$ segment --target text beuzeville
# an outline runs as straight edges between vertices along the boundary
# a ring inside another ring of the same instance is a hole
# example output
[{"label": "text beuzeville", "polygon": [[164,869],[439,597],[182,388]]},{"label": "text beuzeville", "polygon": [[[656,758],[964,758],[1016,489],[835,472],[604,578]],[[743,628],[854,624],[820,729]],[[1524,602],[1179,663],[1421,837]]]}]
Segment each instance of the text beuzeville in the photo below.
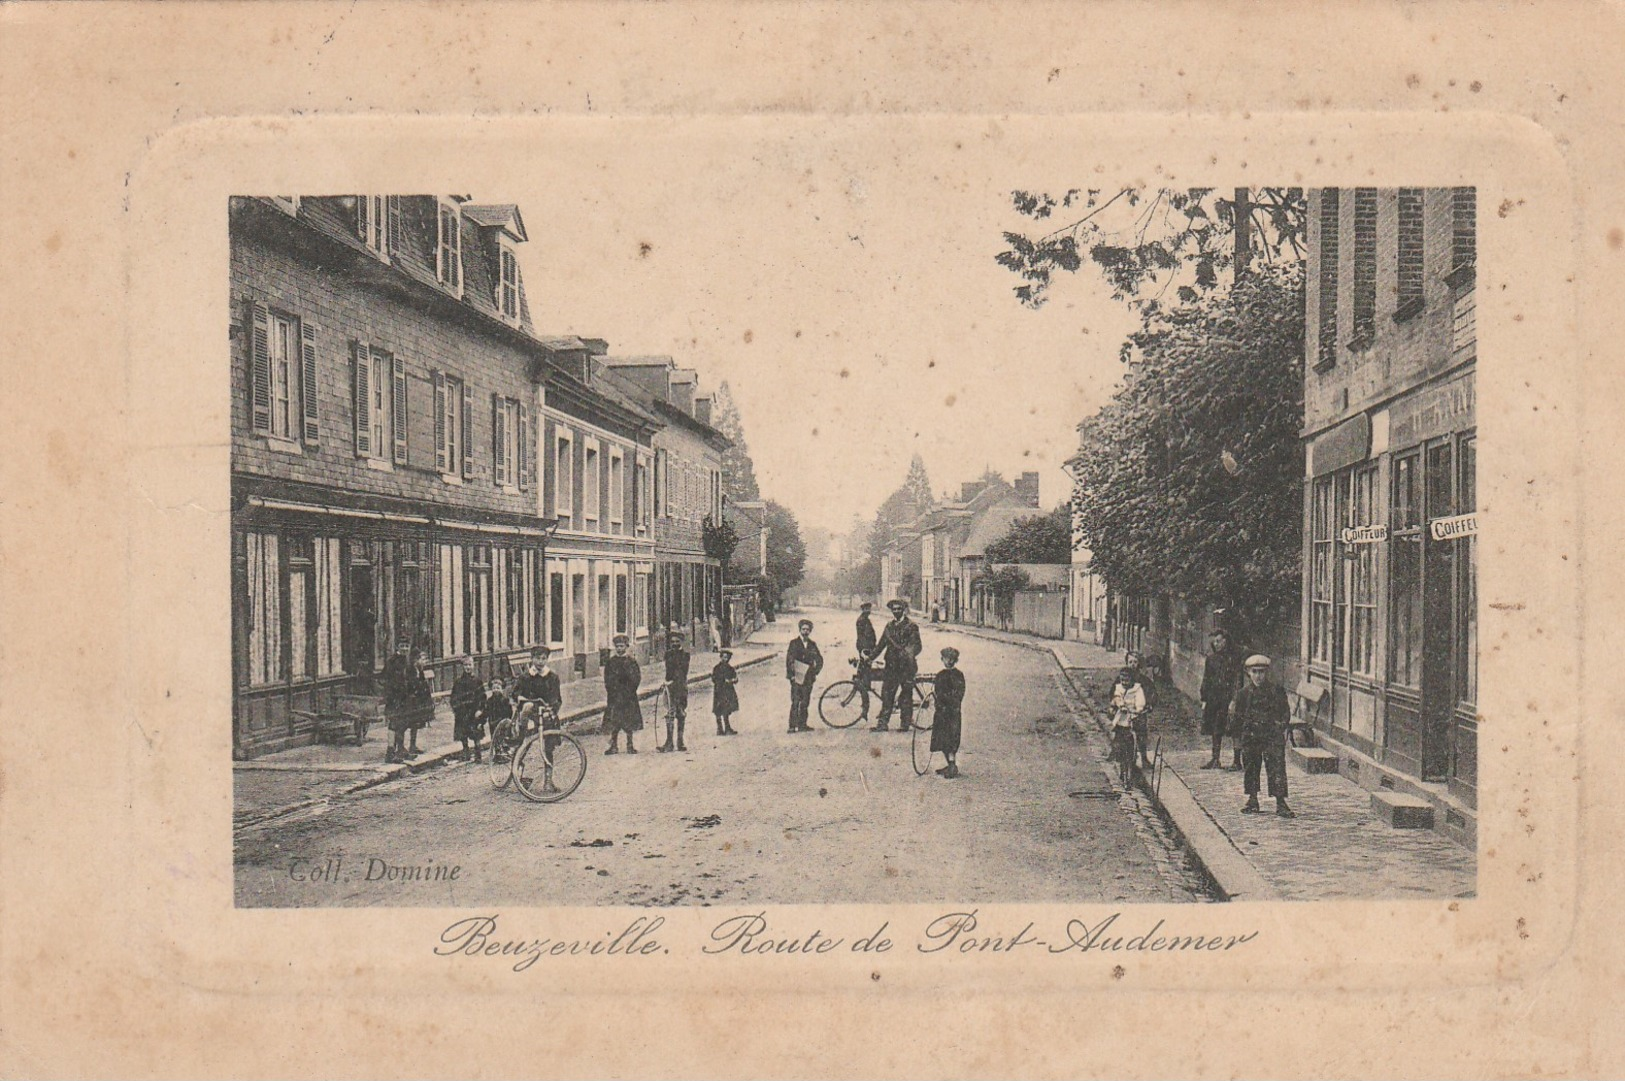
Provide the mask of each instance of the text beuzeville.
[{"label": "text beuzeville", "polygon": [[[1206,953],[1231,951],[1257,940],[1258,930],[1237,934],[1194,934],[1169,928],[1164,918],[1136,927],[1118,911],[1092,919],[1073,918],[1046,930],[1033,921],[1006,928],[987,928],[977,908],[942,913],[911,928],[894,929],[890,919],[860,935],[834,935],[817,926],[790,929],[772,924],[766,910],[727,916],[710,927],[696,947],[699,954],[751,956],[822,956],[851,953],[872,955],[892,952],[901,943],[906,952],[939,956],[1021,954],[1028,956],[1078,954]],[[667,924],[663,915],[639,915],[624,925],[596,934],[556,937],[514,936],[501,929],[499,914],[464,917],[444,928],[433,951],[436,956],[503,959],[517,972],[524,972],[546,958],[587,957],[647,958],[672,954],[671,946],[659,936]]]}]

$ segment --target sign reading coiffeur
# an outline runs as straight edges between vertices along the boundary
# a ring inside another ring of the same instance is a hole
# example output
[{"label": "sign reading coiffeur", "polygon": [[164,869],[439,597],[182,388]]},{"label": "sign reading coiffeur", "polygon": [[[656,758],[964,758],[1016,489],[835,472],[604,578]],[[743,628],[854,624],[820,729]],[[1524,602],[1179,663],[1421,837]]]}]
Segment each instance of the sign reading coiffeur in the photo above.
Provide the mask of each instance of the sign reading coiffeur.
[{"label": "sign reading coiffeur", "polygon": [[1429,525],[1430,535],[1434,541],[1443,541],[1476,535],[1478,531],[1476,513],[1458,515],[1430,520]]},{"label": "sign reading coiffeur", "polygon": [[1342,529],[1340,537],[1343,544],[1348,545],[1378,543],[1388,539],[1388,528],[1387,523],[1355,527],[1346,527]]}]

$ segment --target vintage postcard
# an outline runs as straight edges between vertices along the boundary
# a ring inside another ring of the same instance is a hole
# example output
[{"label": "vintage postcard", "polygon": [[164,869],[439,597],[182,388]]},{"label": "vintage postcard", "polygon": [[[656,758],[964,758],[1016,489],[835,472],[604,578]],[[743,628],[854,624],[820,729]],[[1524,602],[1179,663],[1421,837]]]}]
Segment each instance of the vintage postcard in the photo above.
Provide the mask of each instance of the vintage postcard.
[{"label": "vintage postcard", "polygon": [[[13,850],[4,922],[8,1073],[926,1076],[1605,1074],[1621,1060],[1596,1029],[1618,970],[1586,906],[1617,871],[1598,840],[1613,691],[1590,612],[1610,594],[1591,470],[1614,455],[1592,298],[1619,193],[1594,172],[1609,73],[1566,82],[1531,13],[1493,16],[1518,43],[1438,42],[1469,10],[1346,6],[1330,22],[1449,54],[1358,80],[1318,66],[1335,48],[1315,19],[1278,8],[1279,72],[1254,88],[1167,10],[1112,24],[1087,8],[918,8],[619,7],[422,9],[268,5],[229,28],[211,8],[181,7],[153,56],[234,61],[172,86],[110,54],[87,59],[160,101],[104,146],[21,124],[59,170],[91,159],[117,183],[79,186],[101,259],[55,296],[107,327],[93,356],[54,342],[116,421],[66,420],[37,396],[49,477],[17,489],[25,506],[57,488],[96,507],[59,538],[99,562],[80,587],[114,606],[54,615],[117,639],[92,683],[23,694],[40,711],[9,736],[6,844],[41,854],[65,814],[58,864],[31,894]],[[52,44],[158,28],[149,8],[112,6],[107,27],[60,8],[0,14],[20,29],[0,76],[22,86]],[[1115,36],[1169,85],[1134,90],[1033,41],[1043,29]],[[704,65],[741,33],[781,57],[770,87]],[[51,763],[72,729],[103,764],[87,773],[36,764],[23,733],[48,733]],[[8,537],[13,631],[45,587]],[[116,91],[53,74],[42,84],[89,106]],[[1575,5],[1554,22],[1618,38],[1605,17]],[[340,106],[331,47],[363,69]],[[859,94],[850,81],[883,56],[899,69]],[[7,633],[9,688],[36,654]],[[93,931],[70,951],[65,919],[86,905]],[[257,71],[290,81],[255,97],[239,81]],[[935,48],[977,39],[998,48],[981,59]],[[66,225],[38,241],[52,256],[79,235]],[[1233,34],[1236,10],[1190,8]],[[417,79],[452,79],[423,109]],[[707,68],[687,94],[661,80]]]}]

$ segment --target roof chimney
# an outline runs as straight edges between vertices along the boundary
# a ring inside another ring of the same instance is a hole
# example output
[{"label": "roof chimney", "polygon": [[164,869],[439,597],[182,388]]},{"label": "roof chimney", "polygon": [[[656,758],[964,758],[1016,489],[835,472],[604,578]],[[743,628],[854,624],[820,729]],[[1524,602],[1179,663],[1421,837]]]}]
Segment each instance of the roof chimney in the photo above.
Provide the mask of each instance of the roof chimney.
[{"label": "roof chimney", "polygon": [[710,425],[711,419],[712,398],[708,396],[704,396],[695,398],[694,407],[695,418],[704,424]]},{"label": "roof chimney", "polygon": [[1039,473],[1035,471],[1022,473],[1014,486],[1017,494],[1026,505],[1036,508],[1040,506],[1039,483]]}]

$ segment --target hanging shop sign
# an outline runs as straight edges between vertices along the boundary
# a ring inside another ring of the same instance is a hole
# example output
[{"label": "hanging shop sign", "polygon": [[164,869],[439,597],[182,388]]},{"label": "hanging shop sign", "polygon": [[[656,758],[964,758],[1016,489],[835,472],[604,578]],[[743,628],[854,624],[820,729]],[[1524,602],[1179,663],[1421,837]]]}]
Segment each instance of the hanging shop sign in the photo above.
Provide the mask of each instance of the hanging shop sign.
[{"label": "hanging shop sign", "polygon": [[1377,524],[1354,527],[1344,527],[1340,534],[1342,543],[1346,545],[1366,544],[1382,542],[1388,540],[1388,527],[1386,523]]},{"label": "hanging shop sign", "polygon": [[1452,540],[1476,535],[1478,531],[1477,527],[1476,512],[1448,517],[1434,519],[1429,522],[1430,535],[1434,541]]}]

